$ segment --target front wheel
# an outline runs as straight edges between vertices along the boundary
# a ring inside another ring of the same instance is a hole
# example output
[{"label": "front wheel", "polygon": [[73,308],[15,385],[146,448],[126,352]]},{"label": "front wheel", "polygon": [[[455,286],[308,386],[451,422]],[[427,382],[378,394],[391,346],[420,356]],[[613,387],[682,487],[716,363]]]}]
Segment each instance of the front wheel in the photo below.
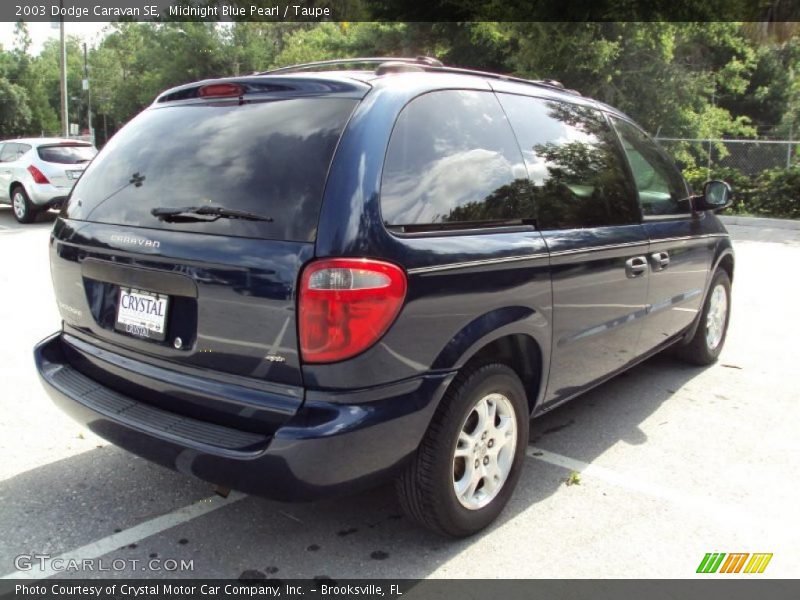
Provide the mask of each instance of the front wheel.
[{"label": "front wheel", "polygon": [[726,337],[730,315],[731,299],[731,283],[728,274],[723,270],[718,270],[713,277],[700,318],[698,326],[692,338],[684,345],[677,348],[678,355],[685,360],[694,364],[704,366],[715,362],[722,350]]},{"label": "front wheel", "polygon": [[509,499],[518,481],[528,440],[528,404],[523,386],[515,372],[504,364],[487,364],[467,369],[458,375],[446,393],[412,462],[397,483],[399,501],[405,512],[420,524],[439,533],[456,537],[468,536],[486,527],[498,516]]}]

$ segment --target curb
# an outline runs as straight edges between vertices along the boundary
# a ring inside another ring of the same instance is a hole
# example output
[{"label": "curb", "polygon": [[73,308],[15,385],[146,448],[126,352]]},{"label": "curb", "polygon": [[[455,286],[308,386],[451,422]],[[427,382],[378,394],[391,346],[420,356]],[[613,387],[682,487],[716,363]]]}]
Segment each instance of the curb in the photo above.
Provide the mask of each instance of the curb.
[{"label": "curb", "polygon": [[781,219],[771,218],[745,217],[743,216],[719,216],[720,220],[726,225],[732,225],[754,227],[769,229],[781,229],[800,230],[800,220]]}]

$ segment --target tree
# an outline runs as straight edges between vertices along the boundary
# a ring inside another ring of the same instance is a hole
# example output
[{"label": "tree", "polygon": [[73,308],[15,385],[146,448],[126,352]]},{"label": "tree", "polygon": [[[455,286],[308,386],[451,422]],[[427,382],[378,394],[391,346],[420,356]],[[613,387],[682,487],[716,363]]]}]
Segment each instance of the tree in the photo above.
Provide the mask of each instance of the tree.
[{"label": "tree", "polygon": [[28,103],[27,95],[23,87],[10,82],[4,78],[0,78],[0,138],[18,137],[27,133],[31,120],[31,113]]},{"label": "tree", "polygon": [[652,132],[660,131],[675,136],[720,136],[724,134],[741,135],[751,133],[746,119],[734,117],[726,109],[713,105],[712,96],[728,91],[742,90],[755,57],[734,23],[715,23],[693,24],[661,23],[536,23],[506,24],[520,48],[509,58],[508,64],[514,72],[533,78],[557,78],[567,87],[606,102],[626,112]]},{"label": "tree", "polygon": [[392,55],[407,55],[410,51],[413,26],[401,23],[376,23],[372,22],[356,23],[323,23],[313,28],[296,31],[285,40],[283,50],[275,57],[274,66],[279,66],[339,58]]},{"label": "tree", "polygon": [[[58,114],[60,110],[60,70],[61,54],[59,41],[54,39],[46,41],[41,52],[31,65],[30,72],[27,82],[32,92],[36,94],[36,101],[46,100],[48,105]],[[83,58],[82,45],[79,38],[69,35],[66,41],[67,53],[67,97],[69,117],[70,122],[79,123],[85,116],[85,94],[82,89],[83,69]],[[45,129],[52,133],[60,130],[58,117],[55,117],[55,126]],[[31,133],[39,135],[39,130]]]},{"label": "tree", "polygon": [[30,121],[28,127],[30,133],[41,134],[53,133],[59,130],[58,117],[48,98],[47,87],[39,73],[38,64],[38,59],[30,56],[30,49],[31,41],[27,26],[23,21],[18,21],[15,26],[14,43],[14,49],[11,54],[13,66],[13,80],[26,91],[27,103],[30,110]]}]

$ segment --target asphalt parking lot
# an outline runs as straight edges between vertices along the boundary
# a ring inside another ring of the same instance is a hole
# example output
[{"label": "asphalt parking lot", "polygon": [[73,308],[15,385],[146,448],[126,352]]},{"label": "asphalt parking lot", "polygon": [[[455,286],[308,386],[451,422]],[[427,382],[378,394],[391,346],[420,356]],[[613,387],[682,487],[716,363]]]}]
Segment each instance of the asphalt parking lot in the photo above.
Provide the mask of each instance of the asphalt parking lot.
[{"label": "asphalt parking lot", "polygon": [[[74,558],[102,558],[107,568],[126,558],[123,571],[74,574],[83,576],[236,578],[241,576],[354,578],[359,577],[415,578],[434,577],[529,578],[692,577],[705,552],[766,552],[774,555],[763,575],[705,575],[701,577],[796,577],[800,572],[800,452],[800,363],[798,359],[800,231],[732,226],[737,255],[732,317],[728,339],[720,361],[710,369],[691,368],[667,356],[659,356],[532,423],[532,443],[519,487],[501,519],[484,534],[462,541],[445,540],[414,527],[402,516],[389,487],[350,498],[295,506],[234,494],[223,500],[206,484],[166,470],[118,450],[76,425],[52,406],[36,379],[31,354],[33,344],[60,327],[47,265],[47,238],[54,217],[47,216],[30,226],[17,226],[8,207],[0,208],[0,454],[0,575],[20,576],[17,555],[44,554]],[[192,568],[168,573],[169,561],[191,561]],[[580,472],[578,484],[566,485],[572,472]],[[35,568],[27,575],[53,575]]]}]

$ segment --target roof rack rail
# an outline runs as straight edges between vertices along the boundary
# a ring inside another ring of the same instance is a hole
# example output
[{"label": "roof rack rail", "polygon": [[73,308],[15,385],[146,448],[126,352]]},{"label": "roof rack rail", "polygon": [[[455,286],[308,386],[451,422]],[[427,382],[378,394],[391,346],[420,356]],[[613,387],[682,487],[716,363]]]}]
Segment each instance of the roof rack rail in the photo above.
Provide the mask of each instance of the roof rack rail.
[{"label": "roof rack rail", "polygon": [[574,94],[582,95],[575,90],[567,89],[561,82],[552,79],[540,80],[532,80],[510,75],[501,74],[478,70],[457,67],[453,67],[441,66],[443,67],[425,68],[426,71],[440,72],[457,74],[474,75],[499,80],[532,85],[548,87]]},{"label": "roof rack rail", "polygon": [[531,80],[519,77],[465,68],[445,66],[441,61],[430,57],[421,56],[416,58],[400,57],[367,57],[327,60],[289,66],[258,73],[262,75],[267,75],[291,73],[315,69],[321,67],[331,67],[353,65],[377,65],[375,71],[378,75],[406,70],[417,70],[422,71],[480,76],[492,79],[552,88],[576,95],[582,95],[578,91],[566,88],[561,82],[552,79],[540,80]]},{"label": "roof rack rail", "polygon": [[314,69],[320,67],[329,67],[355,65],[379,65],[385,63],[395,63],[416,64],[421,66],[436,67],[441,67],[444,65],[435,58],[421,56],[416,58],[400,57],[365,57],[338,59],[310,62],[270,70],[259,73],[263,75],[270,74],[289,73]]}]

